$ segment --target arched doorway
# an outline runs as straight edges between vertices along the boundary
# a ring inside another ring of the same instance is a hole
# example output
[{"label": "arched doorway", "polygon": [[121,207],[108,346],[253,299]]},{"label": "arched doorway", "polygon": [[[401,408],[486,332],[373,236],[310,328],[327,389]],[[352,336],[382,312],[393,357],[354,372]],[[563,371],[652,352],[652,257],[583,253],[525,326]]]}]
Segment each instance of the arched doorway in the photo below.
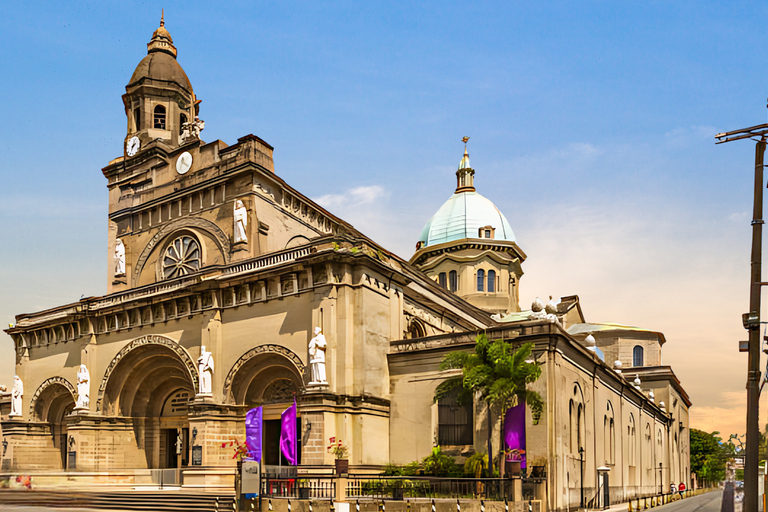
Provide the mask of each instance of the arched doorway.
[{"label": "arched doorway", "polygon": [[71,383],[61,377],[53,377],[43,382],[38,388],[32,398],[30,405],[30,417],[35,421],[47,423],[49,428],[53,446],[59,455],[60,460],[56,460],[54,466],[63,469],[67,469],[68,430],[64,418],[71,413],[75,406],[75,390]]},{"label": "arched doorway", "polygon": [[121,351],[110,366],[100,388],[97,409],[101,409],[104,414],[131,418],[137,447],[145,452],[147,468],[175,468],[187,465],[189,458],[189,439],[188,402],[194,398],[197,385],[197,373],[194,362],[185,349],[170,339],[160,336],[147,336],[133,341]]},{"label": "arched doorway", "polygon": [[[304,384],[305,367],[297,355],[284,347],[273,345],[262,345],[251,350],[242,356],[233,367],[225,381],[225,396],[233,403],[252,407],[263,406],[264,427],[262,434],[262,444],[263,464],[267,466],[287,464],[279,449],[280,425],[281,413],[293,403],[294,398],[301,394]],[[297,432],[301,435],[300,419],[297,417]],[[301,443],[298,442],[299,462],[301,461]]]}]

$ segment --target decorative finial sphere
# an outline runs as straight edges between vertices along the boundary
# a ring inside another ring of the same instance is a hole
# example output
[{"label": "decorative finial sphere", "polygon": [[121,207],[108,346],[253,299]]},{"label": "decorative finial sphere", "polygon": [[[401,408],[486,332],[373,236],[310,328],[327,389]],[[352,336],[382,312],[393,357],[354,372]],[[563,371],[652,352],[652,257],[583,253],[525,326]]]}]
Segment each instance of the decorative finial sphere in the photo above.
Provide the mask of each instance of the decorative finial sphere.
[{"label": "decorative finial sphere", "polygon": [[614,368],[617,369],[621,369],[622,365],[621,361],[619,360],[615,360],[614,363]]},{"label": "decorative finial sphere", "polygon": [[636,376],[633,382],[636,387],[638,387],[641,385],[641,381],[638,374]]},{"label": "decorative finial sphere", "polygon": [[595,347],[596,345],[596,341],[592,333],[589,333],[585,339],[585,345],[588,347]]},{"label": "decorative finial sphere", "polygon": [[544,309],[544,305],[542,300],[538,297],[532,302],[531,308],[533,312],[540,312]]},{"label": "decorative finial sphere", "polygon": [[556,314],[557,312],[557,306],[554,301],[552,297],[553,296],[549,296],[549,301],[546,306],[546,312],[549,314]]}]

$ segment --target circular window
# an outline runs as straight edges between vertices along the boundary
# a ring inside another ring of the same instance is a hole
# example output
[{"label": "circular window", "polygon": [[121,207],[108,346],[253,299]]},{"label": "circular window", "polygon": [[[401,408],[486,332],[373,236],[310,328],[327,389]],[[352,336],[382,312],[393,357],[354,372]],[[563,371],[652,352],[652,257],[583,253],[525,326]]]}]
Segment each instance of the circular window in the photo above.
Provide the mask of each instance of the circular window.
[{"label": "circular window", "polygon": [[193,273],[199,270],[201,265],[201,252],[199,244],[195,239],[189,236],[181,236],[173,241],[166,249],[163,259],[162,272],[165,279],[178,277]]}]

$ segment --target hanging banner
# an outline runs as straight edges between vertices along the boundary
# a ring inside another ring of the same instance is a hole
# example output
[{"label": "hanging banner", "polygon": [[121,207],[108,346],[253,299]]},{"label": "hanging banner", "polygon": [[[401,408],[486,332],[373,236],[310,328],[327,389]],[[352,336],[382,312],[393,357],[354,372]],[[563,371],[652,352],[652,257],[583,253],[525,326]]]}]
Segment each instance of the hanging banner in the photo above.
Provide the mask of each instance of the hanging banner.
[{"label": "hanging banner", "polygon": [[507,456],[507,460],[521,460],[521,468],[526,468],[526,456],[525,452],[526,444],[525,428],[526,410],[526,404],[522,403],[507,410],[504,422],[504,440],[508,449],[512,452]]},{"label": "hanging banner", "polygon": [[261,454],[262,442],[263,412],[263,407],[257,407],[248,411],[246,415],[246,444],[252,460],[257,462],[261,462],[262,452]]},{"label": "hanging banner", "polygon": [[297,434],[296,427],[297,409],[295,399],[294,404],[281,413],[281,423],[280,446],[281,451],[291,466],[297,464]]}]

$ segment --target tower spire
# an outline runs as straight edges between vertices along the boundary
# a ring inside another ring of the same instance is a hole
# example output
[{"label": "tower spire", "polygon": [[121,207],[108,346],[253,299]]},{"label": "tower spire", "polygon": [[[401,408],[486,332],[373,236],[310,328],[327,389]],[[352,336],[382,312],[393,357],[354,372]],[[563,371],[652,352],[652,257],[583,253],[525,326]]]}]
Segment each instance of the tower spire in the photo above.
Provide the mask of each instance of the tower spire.
[{"label": "tower spire", "polygon": [[466,144],[470,137],[466,136],[461,139],[465,146],[464,156],[460,162],[459,167],[456,173],[457,179],[457,187],[454,193],[467,192],[474,192],[475,190],[473,183],[473,178],[475,171],[470,166],[470,162]]},{"label": "tower spire", "polygon": [[161,9],[161,17],[160,26],[163,27],[164,27],[164,9]]},{"label": "tower spire", "polygon": [[164,20],[164,8],[161,11],[161,19],[159,28],[154,32],[151,40],[148,44],[148,53],[155,51],[159,51],[167,53],[175,57],[177,56],[177,51],[173,43],[172,37],[165,27]]}]

